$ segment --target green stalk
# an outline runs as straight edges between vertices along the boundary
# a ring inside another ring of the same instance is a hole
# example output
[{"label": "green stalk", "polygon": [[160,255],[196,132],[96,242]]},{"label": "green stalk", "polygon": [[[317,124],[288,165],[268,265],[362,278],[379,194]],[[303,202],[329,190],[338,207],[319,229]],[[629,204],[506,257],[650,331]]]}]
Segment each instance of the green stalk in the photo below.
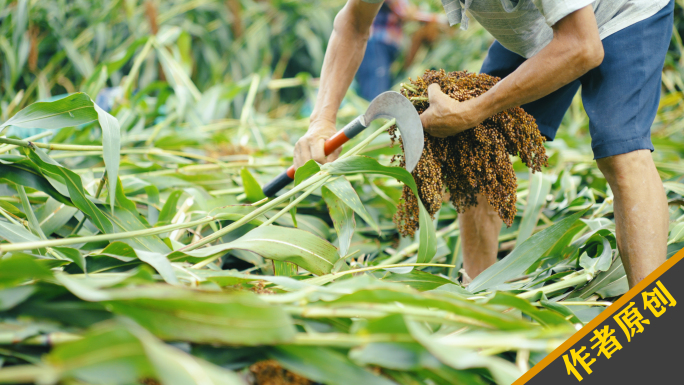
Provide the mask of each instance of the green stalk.
[{"label": "green stalk", "polygon": [[[155,176],[179,174],[186,174],[190,172],[194,173],[206,171],[210,171],[226,169],[253,168],[267,167],[286,166],[291,165],[284,162],[276,162],[256,164],[246,162],[240,162],[224,164],[198,164],[172,169],[159,170],[155,171],[132,174],[121,175],[120,178],[123,179],[133,177]],[[91,172],[105,172],[105,167],[91,167],[93,168],[74,169],[72,171],[79,175]]]},{"label": "green stalk", "polygon": [[209,194],[213,196],[236,194],[242,193],[244,191],[244,187],[238,187],[234,188],[209,191]]},{"label": "green stalk", "polygon": [[[612,302],[604,301],[561,301],[556,303],[567,306],[603,306],[607,307],[613,304]],[[539,306],[544,306],[539,303],[540,302],[534,302],[536,303],[532,303],[532,305]]]},{"label": "green stalk", "polygon": [[[295,194],[326,177],[327,173],[321,171],[284,194],[253,211],[249,214],[214,233],[196,242],[179,249],[179,251],[190,251],[214,241],[233,231],[243,225],[260,215],[266,212],[280,203],[288,199]],[[200,268],[207,265],[221,256],[217,255],[195,264],[192,268]]]},{"label": "green stalk", "polygon": [[258,227],[266,226],[270,225],[276,221],[279,217],[288,212],[302,200],[324,184],[332,177],[328,175],[320,181],[314,184],[308,189],[305,191],[298,197],[291,202],[284,208],[282,209],[268,220]]},{"label": "green stalk", "polygon": [[122,87],[122,93],[123,97],[128,98],[130,92],[129,91],[137,77],[138,73],[143,62],[148,55],[153,45],[155,37],[149,36],[147,41],[145,45],[135,59],[132,67],[128,74]]},{"label": "green stalk", "polygon": [[260,132],[252,125],[248,125],[248,119],[254,109],[254,104],[260,82],[260,76],[256,74],[253,74],[251,83],[241,113],[240,120],[240,124],[237,136],[240,138],[244,135],[247,129],[251,130],[258,147],[261,149],[265,146],[265,144]]},{"label": "green stalk", "polygon": [[177,119],[178,115],[175,111],[166,117],[163,121],[154,126],[152,132],[145,142],[145,146],[151,146],[154,140],[161,130],[171,124],[173,120]]},{"label": "green stalk", "polygon": [[[181,151],[169,150],[164,150],[157,148],[134,148],[130,149],[123,149],[119,152],[122,154],[138,154],[161,155],[173,155],[188,158],[196,159],[218,164],[224,164],[224,163],[214,158],[210,157]],[[102,156],[102,151],[78,151],[76,152],[69,152],[51,155],[52,159],[68,158],[84,156]]]},{"label": "green stalk", "polygon": [[410,91],[414,93],[418,93],[418,90],[412,85],[408,83],[401,83],[401,87]]},{"label": "green stalk", "polygon": [[253,106],[255,98],[257,93],[260,80],[260,76],[256,74],[253,74],[251,83],[249,88],[248,93],[243,106],[240,117],[240,126],[246,126],[249,115],[249,111]]},{"label": "green stalk", "polygon": [[[552,350],[558,345],[559,341],[552,339],[533,339],[520,334],[504,335],[495,334],[490,336],[478,336],[446,337],[445,343],[450,346],[471,349],[499,349],[503,351],[517,350],[526,351],[530,348],[537,350]],[[375,342],[415,342],[410,334],[394,334],[384,333],[360,335],[341,333],[317,333],[313,334],[303,333],[298,333],[292,342],[287,344],[314,346],[331,346],[349,348],[360,346]]]},{"label": "green stalk", "polygon": [[[462,264],[462,238],[459,231],[459,235],[456,240],[456,244],[454,245],[454,249],[451,257],[450,264],[453,264],[454,266],[458,266]],[[449,268],[447,274],[448,278],[456,278],[458,273],[455,269],[457,268]]]},{"label": "green stalk", "polygon": [[585,284],[593,279],[593,274],[586,270],[582,270],[567,276],[561,281],[548,285],[541,288],[518,294],[517,297],[526,299],[534,297],[540,293],[548,294],[553,292],[582,284]]},{"label": "green stalk", "polygon": [[17,384],[22,383],[35,383],[40,378],[56,378],[57,374],[54,369],[47,366],[25,365],[18,365],[12,366],[3,367],[3,369],[0,373],[0,383],[13,383]]},{"label": "green stalk", "polygon": [[25,191],[24,186],[16,184],[15,187],[18,193],[20,198],[31,229],[33,233],[34,233],[44,240],[48,240],[44,233],[34,213]]},{"label": "green stalk", "polygon": [[[394,263],[416,252],[417,252],[420,244],[416,242],[406,247],[396,254],[387,259],[380,262],[379,265]],[[519,232],[518,230],[511,233],[499,236],[498,241],[499,242],[507,241],[516,238]],[[451,226],[457,226],[457,220],[453,224],[436,232],[437,237],[443,236],[449,233],[451,231],[446,231],[447,229],[452,230],[456,230],[451,228]],[[535,234],[540,231],[548,227],[548,225],[542,225],[536,227],[533,232]]]},{"label": "green stalk", "polygon": [[314,334],[302,333],[298,333],[293,340],[287,343],[291,345],[310,346],[319,346],[349,348],[359,346],[363,346],[369,343],[394,342],[413,342],[415,341],[411,335],[407,334],[378,334],[356,335],[341,333],[318,333]]},{"label": "green stalk", "polygon": [[20,147],[28,147],[32,145],[36,147],[51,150],[78,151],[102,151],[103,147],[101,146],[73,145],[57,144],[33,142],[15,139],[5,138],[0,138],[0,143],[4,143],[9,144]]},{"label": "green stalk", "polygon": [[[419,242],[415,242],[385,260],[381,261],[378,265],[380,266],[393,264],[410,255],[418,251],[419,247]],[[452,224],[436,232],[436,237],[441,237],[457,229],[458,227],[458,221],[454,221]]]},{"label": "green stalk", "polygon": [[312,306],[301,307],[297,306],[283,306],[282,308],[287,312],[293,315],[308,318],[380,318],[392,314],[399,314],[416,318],[421,318],[419,320],[436,323],[442,323],[447,322],[465,324],[478,327],[490,327],[492,326],[474,318],[458,315],[445,310],[440,310],[407,305],[368,303],[357,303],[350,306],[340,307]]},{"label": "green stalk", "polygon": [[[71,233],[72,234],[69,235],[74,236],[78,234],[87,218],[85,214]],[[98,199],[102,190],[104,185],[107,178],[106,173],[101,179],[96,192],[95,197],[97,199]]]},{"label": "green stalk", "polygon": [[[29,142],[53,135],[53,133],[49,131],[46,131],[36,135],[34,135],[24,139],[25,141]],[[2,154],[12,150],[13,149],[17,148],[19,146],[7,144],[0,147],[0,154]]]},{"label": "green stalk", "polygon": [[[241,219],[210,235],[196,242],[181,248],[180,251],[190,251],[210,243],[233,231],[258,216],[266,212],[282,202],[286,201],[296,193],[305,189],[327,177],[328,173],[324,171],[320,171],[312,176],[286,193],[281,195],[268,203],[255,210]],[[395,123],[395,119],[392,119],[379,129],[342,156],[338,159],[343,159],[359,152],[378,135]],[[218,257],[213,257],[194,265],[195,268],[204,267]]]},{"label": "green stalk", "polygon": [[530,350],[528,349],[519,349],[516,355],[516,367],[517,365],[522,374],[523,373],[527,372],[529,370],[529,366]]},{"label": "green stalk", "polygon": [[412,101],[426,101],[430,100],[426,97],[423,97],[418,96],[414,97],[409,97],[409,100]]},{"label": "green stalk", "polygon": [[[28,222],[22,220],[22,223],[16,220],[12,217],[12,214],[0,207],[0,214],[4,217],[10,222],[16,225],[22,226],[23,225],[28,225]],[[17,218],[20,220],[22,219]]]},{"label": "green stalk", "polygon": [[13,333],[0,334],[0,345],[13,345],[17,344],[39,346],[53,346],[58,344],[82,339],[83,337],[79,335],[65,332],[52,332],[54,333],[42,334],[37,335],[18,341]]},{"label": "green stalk", "polygon": [[188,228],[224,219],[227,216],[231,216],[235,214],[221,214],[217,215],[179,224],[174,224],[148,229],[109,234],[101,234],[92,236],[45,240],[36,242],[26,242],[7,244],[0,244],[0,253],[12,251],[16,251],[37,249],[47,247],[61,246],[85,243],[90,242],[109,241],[161,234],[174,230]]},{"label": "green stalk", "polygon": [[374,266],[357,269],[351,270],[335,273],[330,274],[337,277],[344,275],[357,273],[361,272],[377,270],[382,269],[400,267],[456,267],[453,265],[445,264],[423,263],[406,263],[402,264],[394,264],[378,266]]},{"label": "green stalk", "polygon": [[164,12],[159,14],[157,18],[157,22],[161,25],[166,21],[176,16],[184,13],[206,4],[212,3],[212,0],[195,0],[193,1],[183,2],[176,5]]}]

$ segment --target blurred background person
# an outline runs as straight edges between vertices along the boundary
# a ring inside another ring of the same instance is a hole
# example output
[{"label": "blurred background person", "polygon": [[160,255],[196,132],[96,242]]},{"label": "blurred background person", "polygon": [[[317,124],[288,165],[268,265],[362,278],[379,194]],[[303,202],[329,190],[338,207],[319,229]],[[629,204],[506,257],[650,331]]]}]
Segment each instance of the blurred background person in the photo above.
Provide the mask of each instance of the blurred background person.
[{"label": "blurred background person", "polygon": [[381,93],[390,89],[393,82],[393,77],[391,73],[391,66],[399,56],[404,39],[404,23],[410,21],[417,21],[425,23],[412,35],[410,48],[407,52],[403,66],[404,71],[410,66],[416,53],[422,44],[431,44],[438,39],[441,30],[440,26],[446,26],[446,19],[443,15],[421,11],[406,0],[386,0],[382,6],[372,25],[371,35],[368,41],[364,57],[356,76],[358,94],[367,100],[371,100]]}]

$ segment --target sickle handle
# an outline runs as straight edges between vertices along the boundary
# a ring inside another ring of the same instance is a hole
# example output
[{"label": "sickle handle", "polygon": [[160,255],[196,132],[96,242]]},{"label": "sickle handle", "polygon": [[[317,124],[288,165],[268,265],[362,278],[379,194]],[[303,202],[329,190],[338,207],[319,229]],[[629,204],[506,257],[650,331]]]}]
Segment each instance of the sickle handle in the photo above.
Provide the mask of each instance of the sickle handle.
[{"label": "sickle handle", "polygon": [[[326,156],[330,154],[334,151],[366,128],[366,127],[363,123],[363,116],[359,116],[326,141],[324,145],[324,152]],[[293,181],[295,176],[295,170],[294,166],[290,166],[288,169],[279,175],[266,185],[263,189],[265,196],[270,197],[274,196],[279,191]]]},{"label": "sickle handle", "polygon": [[324,151],[326,156],[331,154],[338,148],[340,147],[350,139],[346,134],[344,130],[339,131],[325,142],[324,147]]}]

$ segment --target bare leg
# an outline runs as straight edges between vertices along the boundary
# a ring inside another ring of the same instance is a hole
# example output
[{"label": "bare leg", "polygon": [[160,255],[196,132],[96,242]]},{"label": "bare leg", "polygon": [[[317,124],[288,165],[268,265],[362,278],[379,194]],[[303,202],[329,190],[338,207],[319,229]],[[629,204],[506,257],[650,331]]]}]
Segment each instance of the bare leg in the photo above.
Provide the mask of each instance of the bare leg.
[{"label": "bare leg", "polygon": [[[497,214],[489,204],[484,196],[478,194],[478,205],[467,209],[464,213],[459,214],[458,218],[461,237],[461,243],[463,251],[463,265],[467,275],[472,279],[497,261],[498,245],[498,236],[502,225],[502,221]],[[470,283],[464,280],[464,284]]]},{"label": "bare leg", "polygon": [[627,275],[629,286],[634,286],[663,263],[666,259],[669,213],[663,186],[654,164],[649,150],[640,150],[629,153],[598,159],[597,164],[609,183],[614,194],[614,209],[617,244]]}]

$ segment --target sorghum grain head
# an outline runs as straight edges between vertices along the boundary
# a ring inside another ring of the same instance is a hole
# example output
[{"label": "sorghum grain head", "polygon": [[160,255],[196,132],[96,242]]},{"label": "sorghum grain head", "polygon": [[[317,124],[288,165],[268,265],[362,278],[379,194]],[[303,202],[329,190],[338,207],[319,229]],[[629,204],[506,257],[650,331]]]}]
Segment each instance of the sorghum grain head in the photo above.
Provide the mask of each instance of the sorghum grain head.
[{"label": "sorghum grain head", "polygon": [[[448,191],[452,203],[460,213],[477,203],[477,194],[483,194],[504,222],[510,227],[516,214],[516,198],[517,180],[509,155],[517,155],[533,171],[541,171],[541,166],[548,166],[548,159],[543,144],[545,140],[540,133],[533,117],[518,106],[492,116],[474,128],[446,138],[437,138],[425,133],[424,153],[412,174],[417,184],[420,198],[426,209],[433,217],[441,206],[443,193]],[[430,106],[424,99],[427,95],[427,86],[437,82],[445,94],[461,102],[479,96],[495,85],[501,79],[484,74],[475,74],[462,71],[447,73],[443,70],[436,71],[428,70],[423,76],[415,80],[410,80],[412,87],[402,89],[402,93],[409,98],[423,97],[412,102],[420,114]],[[419,224],[418,201],[409,188],[404,187],[400,204],[394,218],[400,233],[405,236],[413,236]],[[389,131],[393,142],[397,139],[395,126]],[[403,156],[398,155],[399,165],[404,166]]]}]

